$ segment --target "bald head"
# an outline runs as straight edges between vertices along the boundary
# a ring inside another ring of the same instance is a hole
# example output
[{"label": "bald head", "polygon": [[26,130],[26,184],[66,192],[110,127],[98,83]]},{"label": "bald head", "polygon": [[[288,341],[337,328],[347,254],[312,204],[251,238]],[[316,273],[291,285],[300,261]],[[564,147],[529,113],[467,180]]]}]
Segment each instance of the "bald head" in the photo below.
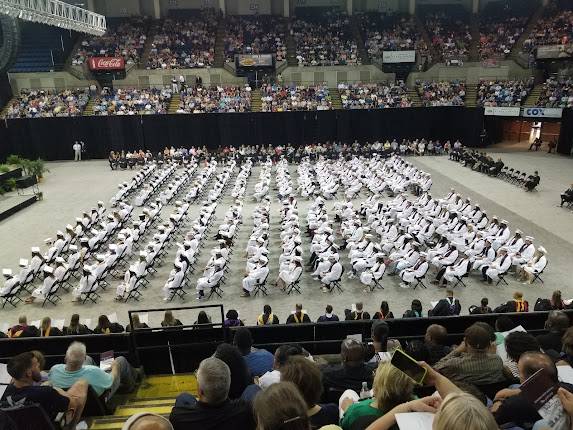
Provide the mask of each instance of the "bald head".
[{"label": "bald head", "polygon": [[346,339],[342,342],[341,353],[341,357],[344,365],[352,367],[362,365],[365,357],[364,348],[362,344],[354,339]]},{"label": "bald head", "polygon": [[173,430],[173,427],[169,421],[165,418],[161,416],[154,414],[142,413],[144,414],[137,414],[133,416],[126,422],[122,428],[122,430]]},{"label": "bald head", "polygon": [[556,366],[553,360],[546,354],[539,352],[526,352],[521,355],[518,363],[518,367],[521,381],[522,383],[542,368],[551,380],[556,383],[558,382],[558,374]]},{"label": "bald head", "polygon": [[446,343],[447,337],[447,328],[437,324],[433,324],[428,327],[426,331],[425,338],[426,342],[433,343],[437,345],[442,345]]}]

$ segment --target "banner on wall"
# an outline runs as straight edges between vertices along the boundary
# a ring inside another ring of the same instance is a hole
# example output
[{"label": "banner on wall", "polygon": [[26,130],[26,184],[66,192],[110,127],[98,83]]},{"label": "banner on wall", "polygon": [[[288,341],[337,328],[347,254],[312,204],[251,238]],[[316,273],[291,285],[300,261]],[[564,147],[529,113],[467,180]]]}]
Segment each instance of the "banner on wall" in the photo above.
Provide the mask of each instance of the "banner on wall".
[{"label": "banner on wall", "polygon": [[536,59],[540,60],[545,59],[552,59],[569,58],[573,56],[573,43],[565,43],[563,44],[552,45],[538,46],[536,53]]},{"label": "banner on wall", "polygon": [[273,67],[273,54],[255,54],[251,55],[247,54],[240,54],[236,56],[236,67]]},{"label": "banner on wall", "polygon": [[416,58],[416,50],[409,50],[407,51],[383,51],[383,63],[411,63],[415,62]]},{"label": "banner on wall", "polygon": [[491,116],[520,116],[520,111],[521,111],[520,107],[485,107],[485,110],[484,115]]},{"label": "banner on wall", "polygon": [[124,70],[125,68],[125,61],[123,57],[91,57],[88,61],[88,66],[91,71],[101,71]]},{"label": "banner on wall", "polygon": [[554,108],[532,107],[524,107],[522,113],[522,117],[546,118],[561,118],[563,110],[562,108]]}]

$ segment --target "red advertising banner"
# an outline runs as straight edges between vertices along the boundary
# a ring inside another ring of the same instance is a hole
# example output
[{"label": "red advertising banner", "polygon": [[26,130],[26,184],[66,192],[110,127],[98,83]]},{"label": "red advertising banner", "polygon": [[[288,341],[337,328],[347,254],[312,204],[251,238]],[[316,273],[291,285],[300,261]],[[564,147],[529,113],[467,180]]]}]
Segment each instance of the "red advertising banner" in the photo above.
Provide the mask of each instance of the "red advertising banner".
[{"label": "red advertising banner", "polygon": [[90,70],[95,71],[120,70],[125,70],[125,61],[123,57],[91,57],[88,61],[88,65]]}]

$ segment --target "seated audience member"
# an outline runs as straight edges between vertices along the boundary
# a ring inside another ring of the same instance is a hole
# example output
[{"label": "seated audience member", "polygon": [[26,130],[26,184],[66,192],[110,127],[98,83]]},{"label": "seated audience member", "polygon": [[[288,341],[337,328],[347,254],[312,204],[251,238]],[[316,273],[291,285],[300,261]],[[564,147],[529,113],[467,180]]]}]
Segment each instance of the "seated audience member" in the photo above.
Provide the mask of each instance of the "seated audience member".
[{"label": "seated audience member", "polygon": [[428,316],[446,316],[459,315],[461,310],[461,306],[459,301],[456,297],[455,299],[453,291],[448,289],[446,292],[446,298],[439,300],[435,307],[428,312]]},{"label": "seated audience member", "polygon": [[552,293],[552,297],[550,299],[542,298],[538,298],[535,304],[534,309],[536,311],[540,311],[561,310],[566,307],[562,299],[562,294],[560,290],[557,290]]},{"label": "seated audience member", "polygon": [[367,312],[363,311],[363,304],[362,302],[358,302],[355,304],[356,310],[351,312],[347,315],[345,319],[348,320],[366,320],[370,319],[370,314]]},{"label": "seated audience member", "polygon": [[307,405],[303,397],[297,387],[293,383],[284,381],[273,385],[259,394],[255,399],[253,409],[257,424],[257,430],[311,430],[311,418],[307,414]]},{"label": "seated audience member", "polygon": [[251,333],[247,328],[239,327],[235,332],[233,343],[239,350],[243,356],[251,373],[255,376],[260,376],[267,372],[272,370],[274,359],[273,354],[264,349],[257,349],[253,347],[253,341]]},{"label": "seated audience member", "polygon": [[197,325],[201,326],[202,325],[211,325],[212,323],[210,316],[204,311],[200,311],[198,314],[197,318],[193,325]]},{"label": "seated audience member", "polygon": [[257,317],[257,325],[268,325],[279,324],[279,320],[277,316],[276,315],[272,313],[272,309],[270,305],[266,304],[263,308],[263,313]]},{"label": "seated audience member", "polygon": [[573,363],[573,328],[569,328],[565,333],[562,338],[562,350],[561,361],[558,362],[559,365],[563,364],[567,364],[571,366]]},{"label": "seated audience member", "polygon": [[241,398],[247,387],[253,384],[253,378],[242,355],[236,346],[224,343],[223,343],[218,346],[214,355],[213,356],[223,361],[229,367],[231,374],[231,382],[228,396],[230,400]]},{"label": "seated audience member", "polygon": [[79,335],[91,334],[93,332],[85,325],[80,323],[80,319],[79,314],[73,314],[70,319],[70,324],[64,327],[63,331],[64,335],[68,336]]},{"label": "seated audience member", "polygon": [[489,302],[490,301],[486,298],[482,298],[481,301],[480,306],[478,306],[472,305],[469,309],[469,313],[472,314],[485,314],[492,313],[492,309],[488,306]]},{"label": "seated audience member", "polygon": [[291,345],[282,345],[277,348],[274,355],[273,370],[267,372],[259,378],[258,384],[263,390],[272,384],[280,382],[280,377],[281,375],[280,370],[286,363],[291,356],[302,356],[308,359],[306,351],[298,345],[293,344]]},{"label": "seated audience member", "polygon": [[9,397],[16,402],[25,399],[42,407],[51,421],[54,421],[59,413],[65,413],[69,428],[74,428],[81,416],[87,396],[88,383],[84,380],[79,380],[66,391],[46,385],[36,385],[37,382],[41,381],[40,364],[33,352],[24,352],[10,359],[7,365],[7,372],[13,378],[12,383],[7,386],[2,398],[4,400]]},{"label": "seated audience member", "polygon": [[[542,420],[536,409],[521,393],[519,387],[517,389],[503,389],[496,394],[491,410],[499,426],[510,423],[514,426],[525,428],[531,428],[535,422]],[[522,383],[538,371],[542,369],[545,374],[551,381],[570,392],[573,390],[573,386],[559,381],[558,376],[557,369],[553,361],[548,355],[538,352],[527,352],[521,355],[518,365],[520,382]]]},{"label": "seated audience member", "polygon": [[[376,371],[373,384],[374,397],[369,399],[362,400],[349,405],[345,410],[341,421],[341,425],[344,430],[348,430],[354,428],[355,422],[365,416],[371,416],[374,420],[380,417],[397,405],[413,400],[414,381],[389,362],[380,363]],[[343,393],[342,398],[347,397]]]},{"label": "seated audience member", "polygon": [[303,310],[302,304],[296,304],[295,306],[295,310],[292,314],[288,316],[286,323],[288,324],[299,323],[311,323],[310,317]]},{"label": "seated audience member", "polygon": [[515,378],[519,378],[518,363],[522,354],[526,352],[540,352],[540,347],[535,337],[528,333],[519,331],[515,331],[508,334],[504,339],[504,343],[507,355],[507,360],[504,361],[504,365],[509,369]]},{"label": "seated audience member", "polygon": [[197,428],[213,430],[255,430],[255,425],[250,405],[242,400],[230,400],[228,396],[231,383],[231,373],[229,367],[221,360],[211,356],[201,362],[197,371],[198,399],[187,393],[183,393],[178,396],[169,418],[175,430],[187,430],[191,428]]},{"label": "seated audience member", "polygon": [[377,365],[381,360],[380,352],[392,352],[396,349],[402,347],[397,339],[388,339],[389,333],[389,325],[384,321],[378,320],[373,322],[371,329],[371,333],[372,345],[368,352],[367,357],[371,357],[368,361],[368,363]]},{"label": "seated audience member", "polygon": [[98,324],[93,331],[94,334],[103,334],[120,333],[124,332],[124,328],[120,324],[116,322],[112,323],[106,315],[100,315],[98,319]]},{"label": "seated audience member", "polygon": [[555,310],[549,312],[548,317],[545,323],[545,328],[549,333],[538,335],[536,338],[541,348],[546,352],[551,350],[557,353],[561,352],[562,348],[562,339],[571,324],[568,315],[564,312]]},{"label": "seated audience member", "polygon": [[325,310],[325,314],[320,316],[317,320],[317,323],[322,323],[326,322],[339,321],[339,317],[335,314],[333,312],[333,308],[331,305],[327,305]]},{"label": "seated audience member", "polygon": [[141,322],[138,314],[133,314],[132,317],[133,326],[132,328],[132,324],[128,324],[125,329],[126,332],[130,332],[133,330],[148,328],[150,327],[145,323]]},{"label": "seated audience member", "polygon": [[168,419],[160,415],[148,412],[142,412],[131,416],[123,425],[122,430],[173,430],[173,426],[171,424]]},{"label": "seated audience member", "polygon": [[58,328],[51,325],[51,319],[48,317],[44,317],[41,322],[40,329],[40,337],[60,336],[62,335],[62,331]]},{"label": "seated audience member", "polygon": [[446,345],[447,339],[447,331],[445,327],[437,324],[432,324],[427,328],[424,339],[424,343],[425,347],[428,352],[428,364],[433,365],[451,352],[451,347]]},{"label": "seated audience member", "polygon": [[403,318],[419,318],[423,316],[422,313],[423,312],[422,307],[421,301],[417,299],[413,299],[411,305],[411,309],[407,310],[403,315]]},{"label": "seated audience member", "polygon": [[115,357],[109,373],[104,371],[98,366],[85,364],[87,355],[85,344],[78,342],[72,342],[67,350],[65,357],[65,364],[58,364],[51,367],[49,374],[49,380],[53,386],[65,389],[71,386],[80,380],[85,380],[94,390],[99,397],[105,392],[109,391],[108,398],[112,397],[118,390],[121,386],[123,392],[130,392],[135,389],[138,373],[123,356]]},{"label": "seated audience member", "polygon": [[319,404],[323,388],[320,369],[315,363],[301,356],[295,356],[289,358],[281,370],[281,381],[288,381],[294,383],[297,387],[305,400],[307,407],[307,414],[310,419],[312,428],[319,428],[326,425],[333,424],[338,424],[339,416],[338,405],[333,403]]},{"label": "seated audience member", "polygon": [[476,385],[484,385],[502,382],[506,380],[503,363],[501,359],[492,348],[492,343],[490,339],[490,333],[483,327],[477,324],[472,325],[464,331],[464,341],[455,349],[435,364],[434,368],[441,373],[450,379],[464,382]]},{"label": "seated audience member", "polygon": [[390,319],[394,318],[394,317],[393,313],[389,310],[389,306],[387,301],[382,301],[381,303],[380,310],[375,313],[372,318],[373,319],[382,319],[380,320],[386,319]]},{"label": "seated audience member", "polygon": [[244,326],[244,324],[239,318],[238,312],[234,309],[230,309],[226,314],[226,318],[224,321],[224,325],[225,327],[229,327]]},{"label": "seated audience member", "polygon": [[540,181],[540,177],[538,171],[534,171],[534,173],[533,174],[528,176],[524,185],[527,191],[531,191],[537,187],[539,185]]},{"label": "seated audience member", "polygon": [[513,299],[501,305],[494,309],[494,312],[498,313],[513,312],[528,312],[528,302],[523,299],[523,292],[516,291],[513,295]]},{"label": "seated audience member", "polygon": [[163,327],[168,327],[183,326],[182,322],[178,319],[174,317],[172,311],[169,310],[165,311],[163,322],[162,320],[161,325]]},{"label": "seated audience member", "polygon": [[341,351],[341,364],[337,365],[328,365],[322,369],[323,383],[325,392],[328,393],[332,390],[338,391],[342,391],[346,389],[351,389],[359,393],[363,382],[367,382],[368,387],[372,386],[373,375],[371,367],[365,364],[365,349],[361,342],[354,339],[346,339],[342,342]]},{"label": "seated audience member", "polygon": [[18,324],[8,329],[7,335],[9,338],[28,337],[32,337],[39,336],[39,330],[34,326],[29,326],[27,323],[27,317],[23,315],[18,318]]}]

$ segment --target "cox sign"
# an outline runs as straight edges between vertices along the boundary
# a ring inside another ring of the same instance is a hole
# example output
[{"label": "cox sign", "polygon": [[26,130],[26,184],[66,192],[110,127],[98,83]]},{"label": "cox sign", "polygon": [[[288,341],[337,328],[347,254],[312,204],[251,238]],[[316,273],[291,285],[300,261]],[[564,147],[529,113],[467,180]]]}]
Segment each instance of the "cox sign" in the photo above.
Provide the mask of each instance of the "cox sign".
[{"label": "cox sign", "polygon": [[529,108],[525,107],[527,108],[523,108],[522,117],[549,118],[562,118],[562,108],[549,108],[537,107]]}]

